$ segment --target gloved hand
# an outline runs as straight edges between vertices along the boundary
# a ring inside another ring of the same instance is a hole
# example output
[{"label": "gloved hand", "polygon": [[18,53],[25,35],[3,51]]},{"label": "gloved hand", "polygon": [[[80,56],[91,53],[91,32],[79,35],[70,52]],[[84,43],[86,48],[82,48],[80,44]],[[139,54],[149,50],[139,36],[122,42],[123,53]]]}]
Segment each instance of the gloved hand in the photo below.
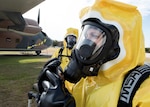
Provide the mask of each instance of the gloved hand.
[{"label": "gloved hand", "polygon": [[41,94],[38,104],[39,107],[75,107],[75,101],[71,94],[69,92],[65,87],[63,75],[63,73],[59,66],[60,65],[60,61],[56,58],[54,59],[53,59],[47,63],[44,67],[43,72],[40,74],[39,79],[38,86],[40,87],[39,90],[40,94]]},{"label": "gloved hand", "polygon": [[38,80],[38,87],[39,93],[41,93],[45,90],[44,89],[42,85],[42,82],[45,80],[49,80],[49,79],[46,74],[46,71],[49,70],[51,72],[53,72],[58,75],[58,69],[60,71],[62,71],[60,66],[59,68],[59,66],[61,63],[59,59],[58,58],[54,58],[50,60],[44,65],[44,66],[42,70],[39,75]]}]

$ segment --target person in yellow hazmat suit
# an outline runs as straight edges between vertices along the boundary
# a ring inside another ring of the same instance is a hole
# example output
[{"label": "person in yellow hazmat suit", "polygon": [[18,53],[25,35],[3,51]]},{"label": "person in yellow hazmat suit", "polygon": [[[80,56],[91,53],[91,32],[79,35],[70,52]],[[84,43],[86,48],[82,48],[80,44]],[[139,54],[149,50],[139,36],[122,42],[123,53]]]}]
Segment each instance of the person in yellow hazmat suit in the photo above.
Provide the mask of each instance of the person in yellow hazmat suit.
[{"label": "person in yellow hazmat suit", "polygon": [[[79,33],[77,28],[69,27],[66,31],[66,33],[64,37],[63,46],[64,47],[60,47],[62,48],[56,50],[52,56],[51,59],[56,58],[58,57],[61,62],[60,67],[61,65],[62,70],[64,71],[65,68],[68,64],[71,58],[71,54],[72,50],[74,47],[77,41],[78,37],[78,33]],[[72,86],[75,85],[67,81],[65,81],[65,85],[69,90],[70,92],[72,88]]]},{"label": "person in yellow hazmat suit", "polygon": [[64,69],[67,65],[69,62],[71,56],[71,52],[77,41],[78,37],[78,29],[76,28],[71,27],[67,28],[65,36],[64,35],[63,47],[56,50],[53,54],[51,58],[53,58],[60,57],[61,63],[61,65],[60,65],[63,70],[64,70]]},{"label": "person in yellow hazmat suit", "polygon": [[[38,103],[39,107],[104,107],[150,107],[150,91],[149,93],[150,85],[150,67],[144,63],[145,59],[145,55],[144,38],[142,30],[142,19],[141,15],[137,9],[137,7],[119,2],[112,0],[96,0],[94,4],[81,10],[80,15],[81,22],[82,26],[82,31],[79,39],[75,47],[72,52],[71,59],[66,68],[62,71],[60,67],[61,62],[57,59],[50,61],[40,75],[38,85],[40,89],[40,97]],[[72,92],[70,93],[67,87],[65,87],[65,80],[76,84],[72,88]],[[49,88],[44,88],[44,81],[47,81],[48,85],[45,85]]]}]

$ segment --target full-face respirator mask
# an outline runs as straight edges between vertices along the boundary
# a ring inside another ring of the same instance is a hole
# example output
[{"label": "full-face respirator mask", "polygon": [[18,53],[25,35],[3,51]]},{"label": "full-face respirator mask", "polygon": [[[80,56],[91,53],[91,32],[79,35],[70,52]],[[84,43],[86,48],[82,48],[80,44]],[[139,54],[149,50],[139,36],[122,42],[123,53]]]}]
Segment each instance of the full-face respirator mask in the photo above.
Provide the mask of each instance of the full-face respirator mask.
[{"label": "full-face respirator mask", "polygon": [[67,44],[67,48],[72,49],[76,43],[76,37],[73,35],[68,35],[65,39]]},{"label": "full-face respirator mask", "polygon": [[72,58],[70,62],[66,68],[65,72],[64,72],[66,80],[67,80],[74,83],[78,82],[81,78],[81,77],[92,76],[97,76],[98,74],[98,72],[102,64],[110,60],[114,59],[119,55],[120,49],[118,44],[119,34],[119,33],[116,27],[115,26],[103,23],[99,20],[94,18],[92,18],[83,22],[83,27],[81,35],[79,40],[77,43],[75,48],[72,53]]}]

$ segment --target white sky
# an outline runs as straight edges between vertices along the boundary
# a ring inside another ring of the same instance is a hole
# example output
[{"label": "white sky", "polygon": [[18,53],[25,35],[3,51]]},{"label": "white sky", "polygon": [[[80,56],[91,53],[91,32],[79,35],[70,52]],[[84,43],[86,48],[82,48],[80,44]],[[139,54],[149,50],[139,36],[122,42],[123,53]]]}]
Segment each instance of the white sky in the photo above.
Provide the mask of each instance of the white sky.
[{"label": "white sky", "polygon": [[47,0],[45,1],[31,10],[24,14],[24,17],[29,18],[31,18],[37,20],[38,14],[38,10],[40,7],[40,25],[42,28],[44,32],[46,32],[49,37],[54,40],[63,40],[64,36],[66,32],[66,29],[70,27],[74,27],[80,29],[79,10],[80,12],[81,7],[85,7],[84,6],[88,0]]},{"label": "white sky", "polygon": [[[45,1],[32,9],[24,14],[23,16],[27,18],[29,18],[37,20],[38,15],[38,11],[40,8],[40,25],[42,28],[44,32],[46,32],[49,37],[54,40],[60,40],[62,41],[66,32],[66,29],[69,27],[74,27],[79,29],[81,28],[80,24],[79,15],[79,11],[84,7],[88,5],[90,5],[95,1],[93,0],[45,0]],[[150,35],[149,37],[150,31],[150,20],[149,22],[150,16],[150,0],[117,0],[120,1],[125,2],[137,6],[143,17],[143,29],[145,37],[145,41],[146,47],[150,47]]]}]

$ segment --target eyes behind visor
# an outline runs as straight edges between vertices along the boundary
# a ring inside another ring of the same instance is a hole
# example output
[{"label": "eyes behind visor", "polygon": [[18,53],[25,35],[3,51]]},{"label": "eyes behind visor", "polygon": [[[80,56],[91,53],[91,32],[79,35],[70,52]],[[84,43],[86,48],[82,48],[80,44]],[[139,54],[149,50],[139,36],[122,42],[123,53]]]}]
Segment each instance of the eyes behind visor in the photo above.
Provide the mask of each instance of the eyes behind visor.
[{"label": "eyes behind visor", "polygon": [[98,39],[100,37],[105,35],[105,32],[102,32],[104,31],[94,26],[88,25],[87,25],[85,29],[86,29],[85,35],[87,39],[93,38],[94,39]]}]

